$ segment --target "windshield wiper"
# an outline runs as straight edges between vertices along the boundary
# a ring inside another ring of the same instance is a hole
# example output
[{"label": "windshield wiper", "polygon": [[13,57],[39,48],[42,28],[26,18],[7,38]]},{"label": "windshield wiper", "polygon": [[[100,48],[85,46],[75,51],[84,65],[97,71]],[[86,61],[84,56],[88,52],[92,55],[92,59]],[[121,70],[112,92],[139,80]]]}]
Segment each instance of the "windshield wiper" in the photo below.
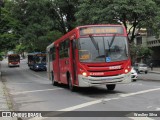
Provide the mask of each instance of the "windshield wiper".
[{"label": "windshield wiper", "polygon": [[126,47],[126,43],[125,46],[125,53],[128,58],[128,52]]},{"label": "windshield wiper", "polygon": [[100,55],[99,50],[99,46],[97,42],[96,44],[96,42],[92,35],[89,35],[89,37],[90,37],[93,44],[96,49],[97,51],[98,49],[98,55]]},{"label": "windshield wiper", "polygon": [[89,37],[90,37],[93,44],[96,49],[96,50],[100,50],[99,49],[98,45],[92,35],[89,35]]},{"label": "windshield wiper", "polygon": [[111,41],[109,45],[109,51],[111,47],[114,42],[116,35],[117,34],[114,34]]}]

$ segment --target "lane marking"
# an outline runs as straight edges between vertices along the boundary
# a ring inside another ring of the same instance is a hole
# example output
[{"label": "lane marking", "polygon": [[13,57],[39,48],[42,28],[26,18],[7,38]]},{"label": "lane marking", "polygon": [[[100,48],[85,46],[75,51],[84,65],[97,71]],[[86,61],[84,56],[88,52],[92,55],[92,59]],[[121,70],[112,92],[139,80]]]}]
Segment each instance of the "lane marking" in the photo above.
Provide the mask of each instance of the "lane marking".
[{"label": "lane marking", "polygon": [[104,102],[117,99],[119,98],[108,98],[106,99],[100,99],[88,102],[84,103],[74,106],[62,109],[56,111],[71,111],[82,108],[96,104],[103,102]]},{"label": "lane marking", "polygon": [[85,103],[84,103],[70,107],[58,110],[59,111],[71,111],[86,107],[92,105],[100,103],[104,101],[108,101],[116,99],[118,99],[131,96],[142,94],[154,91],[160,90],[160,88],[157,88],[153,89],[145,90],[133,93],[124,94],[120,94],[119,97],[113,98],[107,99],[109,98],[105,99],[100,99],[92,101]]},{"label": "lane marking", "polygon": [[[102,101],[102,99],[98,99],[100,100],[96,100],[94,101],[88,102],[74,106],[62,109],[56,111],[71,111],[82,108],[88,106],[89,106],[103,102]],[[111,99],[110,98],[110,100],[111,100]]]},{"label": "lane marking", "polygon": [[[89,106],[100,103],[105,101],[106,103],[106,101],[115,100],[122,98],[123,98],[136,95],[142,94],[146,93],[160,90],[160,88],[157,88],[153,89],[145,90],[133,93],[123,94],[122,94],[115,98],[109,98],[111,99],[105,98],[107,99],[101,99],[95,100],[88,102],[77,105],[62,109],[56,111],[65,111],[63,112],[67,111],[71,111],[75,110]],[[144,120],[150,120],[154,120],[154,119],[146,117],[131,117],[127,117],[134,120],[143,120],[143,119],[144,118]],[[32,120],[43,120],[49,118],[49,117],[38,118],[36,117],[34,118],[29,119]]]},{"label": "lane marking", "polygon": [[[33,75],[46,80],[50,80],[45,77],[43,77],[39,75],[32,72],[30,71],[32,70],[29,70],[27,71]],[[29,68],[27,67],[22,66],[21,68],[22,68],[26,70],[26,68]],[[46,71],[46,75],[47,77],[47,73]]]},{"label": "lane marking", "polygon": [[134,120],[154,120],[154,119],[147,117],[127,117]]},{"label": "lane marking", "polygon": [[148,106],[147,108],[150,109],[148,108],[152,108],[152,106]]},{"label": "lane marking", "polygon": [[31,72],[30,71],[31,74],[37,77],[47,80],[50,80],[46,78],[39,75],[35,74]]},{"label": "lane marking", "polygon": [[160,108],[156,108],[157,111],[160,111]]},{"label": "lane marking", "polygon": [[23,94],[28,93],[40,92],[45,91],[52,91],[62,89],[64,88],[56,88],[54,89],[49,89],[39,90],[27,91],[18,92],[14,93],[10,93],[13,95]]},{"label": "lane marking", "polygon": [[145,90],[133,93],[123,94],[119,95],[120,97],[124,97],[136,95],[145,93],[155,91],[160,90],[160,88],[157,88],[153,89]]}]

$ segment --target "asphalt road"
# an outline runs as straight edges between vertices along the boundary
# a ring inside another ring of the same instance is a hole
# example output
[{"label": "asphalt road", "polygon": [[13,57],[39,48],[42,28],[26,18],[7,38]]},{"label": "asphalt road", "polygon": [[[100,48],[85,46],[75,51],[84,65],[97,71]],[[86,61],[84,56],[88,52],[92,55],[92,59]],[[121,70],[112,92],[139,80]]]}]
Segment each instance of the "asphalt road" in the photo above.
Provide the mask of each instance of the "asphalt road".
[{"label": "asphalt road", "polygon": [[[123,84],[117,85],[114,91],[107,91],[106,86],[101,86],[89,88],[83,88],[79,89],[75,92],[71,92],[65,85],[52,86],[51,81],[48,80],[47,76],[46,71],[40,71],[36,72],[29,69],[27,65],[25,60],[22,60],[20,67],[9,68],[6,61],[2,61],[3,71],[2,69],[3,74],[4,82],[8,90],[9,95],[12,105],[12,109],[15,111],[160,111],[160,95],[159,97],[160,89],[160,81],[152,81],[152,80],[160,78],[160,74],[151,74],[153,73],[145,74],[139,74],[139,78],[144,80],[138,80],[129,84]],[[53,118],[49,117],[44,118],[39,119],[52,120],[62,120],[81,119],[86,120],[90,119],[94,120],[100,120],[105,119],[112,120],[118,119],[125,120],[158,120],[158,117],[122,117],[120,118],[114,117],[60,117],[61,118],[55,117]],[[33,119],[37,120],[39,118],[33,118]],[[83,116],[84,112],[82,112],[82,116]],[[150,81],[149,79],[153,79]]]}]

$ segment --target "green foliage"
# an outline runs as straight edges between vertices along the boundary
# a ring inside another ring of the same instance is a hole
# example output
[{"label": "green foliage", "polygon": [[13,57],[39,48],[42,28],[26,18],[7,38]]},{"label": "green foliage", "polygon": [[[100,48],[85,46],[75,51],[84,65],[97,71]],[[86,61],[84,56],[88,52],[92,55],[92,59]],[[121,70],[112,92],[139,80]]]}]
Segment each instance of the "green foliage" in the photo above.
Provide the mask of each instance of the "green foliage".
[{"label": "green foliage", "polygon": [[[15,48],[17,51],[21,51],[21,47],[23,50],[32,52],[33,51],[45,51],[47,45],[48,45],[61,36],[69,30],[73,29],[74,25],[71,21],[75,21],[75,19],[73,19],[75,11],[75,5],[76,1],[72,0],[71,1],[65,0],[57,0],[53,1],[49,0],[29,0],[25,1],[19,0],[16,0],[12,1],[8,1],[5,3],[5,7],[6,13],[4,13],[4,18],[6,18],[7,23],[3,23],[5,30],[5,27],[7,27],[6,32],[4,32],[2,36],[1,34],[1,38],[3,37],[2,45],[3,43],[5,47],[10,47],[11,49]],[[11,43],[8,43],[8,39],[10,39]],[[9,34],[8,31],[12,31]],[[8,28],[8,25],[12,25],[10,26]],[[11,44],[14,43],[13,45]],[[8,46],[5,45],[7,44]]]},{"label": "green foliage", "polygon": [[18,53],[23,53],[25,50],[25,45],[21,44],[18,44],[15,49],[15,52]]},{"label": "green foliage", "polygon": [[3,59],[3,56],[5,56],[5,53],[4,52],[0,52],[0,61],[4,60]]},{"label": "green foliage", "polygon": [[9,50],[14,48],[18,40],[18,35],[15,31],[16,28],[18,28],[18,20],[17,20],[13,17],[12,16],[8,10],[6,9],[8,8],[3,8],[2,6],[1,10],[1,14],[0,18],[1,16],[0,23],[0,42],[1,46],[0,51],[2,51],[6,49],[8,49]]},{"label": "green foliage", "polygon": [[[5,0],[4,7],[1,8],[0,35],[0,42],[1,46],[0,51],[8,49],[14,49],[19,52],[26,51],[30,52],[35,51],[45,51],[46,47],[47,46],[67,32],[74,28],[75,26],[89,24],[119,24],[123,23],[131,37],[129,42],[132,43],[135,37],[135,29],[145,28],[153,28],[158,37],[160,30],[156,28],[160,25],[159,23],[160,19],[160,4],[159,0],[79,0],[19,0]],[[131,24],[132,30],[128,28],[127,22]],[[134,52],[130,54],[135,54]],[[134,47],[133,50],[130,51],[134,51]]]},{"label": "green foliage", "polygon": [[3,59],[2,55],[0,53],[0,61],[4,60]]},{"label": "green foliage", "polygon": [[152,52],[152,50],[146,47],[140,47],[140,48],[137,55],[141,57],[149,58],[147,57],[151,56]]},{"label": "green foliage", "polygon": [[108,5],[106,5],[110,3],[110,0],[104,0],[106,1],[100,0],[98,0],[93,2],[93,0],[81,0],[79,7],[78,5],[78,10],[75,15],[76,15],[76,17],[77,21],[76,21],[78,25],[90,24],[94,24],[109,23],[106,18],[110,16],[107,16],[107,14],[105,10]]},{"label": "green foliage", "polygon": [[147,59],[148,58],[152,55],[153,51],[147,47],[144,47],[140,45],[135,46],[137,45],[133,45],[135,44],[133,43],[131,44],[130,45],[130,53],[132,61],[132,63],[135,63],[137,59],[141,58],[139,59],[143,58]]},{"label": "green foliage", "polygon": [[58,17],[59,15],[59,20],[61,21],[59,21],[61,26],[64,31],[65,34],[66,32],[72,30],[75,26],[76,19],[74,15],[77,11],[77,8],[79,4],[79,1],[77,0],[54,0],[53,2],[55,6],[55,9],[54,9],[57,15]]},{"label": "green foliage", "polygon": [[[130,41],[128,42],[132,43],[135,37],[135,29],[137,28],[148,27],[152,27],[153,25],[153,20],[154,22],[158,14],[158,7],[154,1],[152,0],[108,0],[98,0],[93,2],[92,0],[82,0],[81,3],[78,8],[79,8],[78,12],[76,13],[77,23],[80,24],[97,24],[106,23],[115,24],[115,23],[119,24],[119,22],[123,23],[123,24],[129,32],[127,33],[130,34],[131,34],[131,38],[129,38]],[[130,23],[132,26],[132,32],[128,27],[127,23]]]}]

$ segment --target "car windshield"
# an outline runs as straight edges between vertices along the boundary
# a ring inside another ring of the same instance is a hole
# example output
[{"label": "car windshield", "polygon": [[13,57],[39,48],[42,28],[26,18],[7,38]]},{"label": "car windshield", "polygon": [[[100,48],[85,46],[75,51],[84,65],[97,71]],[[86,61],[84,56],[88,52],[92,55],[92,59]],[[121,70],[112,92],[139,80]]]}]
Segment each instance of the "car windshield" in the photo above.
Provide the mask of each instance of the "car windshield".
[{"label": "car windshield", "polygon": [[20,56],[16,55],[18,56],[9,56],[9,61],[12,62],[13,61],[18,62],[20,60]]},{"label": "car windshield", "polygon": [[81,38],[78,40],[79,58],[80,62],[111,62],[124,60],[128,59],[128,53],[127,38],[125,37],[113,35],[114,36],[101,36],[95,37],[91,36],[86,38]]}]

